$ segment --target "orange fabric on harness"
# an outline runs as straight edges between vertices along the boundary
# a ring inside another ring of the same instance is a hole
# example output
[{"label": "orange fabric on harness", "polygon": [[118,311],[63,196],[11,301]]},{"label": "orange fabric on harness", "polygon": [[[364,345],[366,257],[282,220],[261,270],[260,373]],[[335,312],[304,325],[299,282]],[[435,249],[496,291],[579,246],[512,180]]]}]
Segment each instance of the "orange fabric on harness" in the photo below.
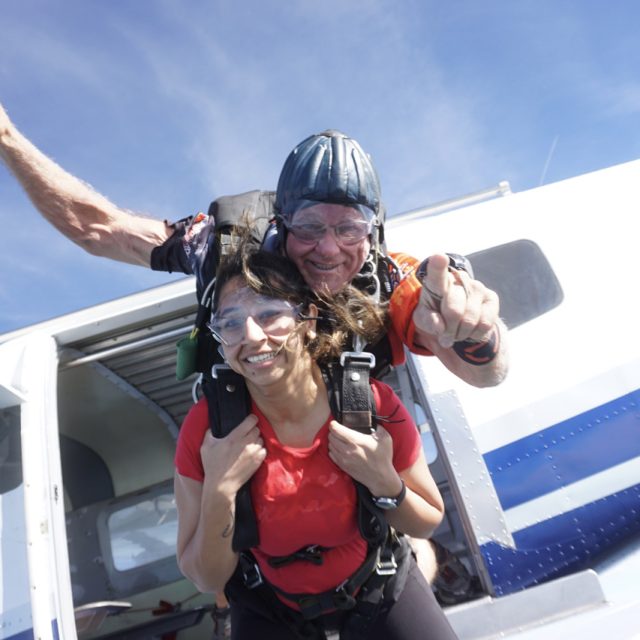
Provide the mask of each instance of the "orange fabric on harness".
[{"label": "orange fabric on harness", "polygon": [[415,343],[415,325],[413,321],[413,314],[420,300],[422,284],[415,275],[416,270],[420,263],[416,258],[404,253],[390,253],[391,257],[399,266],[403,275],[402,279],[391,294],[389,312],[393,328],[395,332],[409,348],[411,352],[421,355],[433,355],[431,351]]}]

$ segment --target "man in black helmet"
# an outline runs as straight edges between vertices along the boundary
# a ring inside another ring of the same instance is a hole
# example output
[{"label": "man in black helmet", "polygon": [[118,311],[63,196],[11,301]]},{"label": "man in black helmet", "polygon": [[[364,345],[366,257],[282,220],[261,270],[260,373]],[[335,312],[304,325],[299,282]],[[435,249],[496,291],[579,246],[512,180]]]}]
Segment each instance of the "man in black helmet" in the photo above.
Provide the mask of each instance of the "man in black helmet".
[{"label": "man in black helmet", "polygon": [[[475,387],[498,385],[507,373],[506,331],[499,317],[498,297],[464,269],[464,263],[441,253],[421,262],[402,254],[385,255],[383,234],[384,212],[377,175],[369,157],[356,141],[337,131],[328,131],[303,140],[288,156],[279,179],[274,211],[274,223],[264,242],[272,248],[285,252],[298,267],[307,282],[318,290],[336,291],[349,282],[357,282],[375,297],[385,291],[390,297],[392,327],[389,333],[392,364],[399,364],[404,358],[402,343],[418,354],[435,355],[454,373]],[[0,157],[14,174],[38,210],[55,228],[90,253],[133,264],[197,274],[199,285],[206,284],[212,260],[207,261],[212,219],[200,213],[174,224],[136,215],[119,207],[50,160],[17,130],[0,104]],[[253,206],[273,207],[273,199],[267,196]]]},{"label": "man in black helmet", "polygon": [[[289,255],[311,286],[334,291],[355,278],[379,282],[380,256],[384,254],[383,222],[384,216],[378,179],[372,163],[356,141],[335,130],[306,138],[289,155],[280,176],[275,204],[276,226],[268,241]],[[138,216],[117,206],[46,157],[16,129],[0,104],[0,155],[42,215],[66,236],[92,254],[130,263],[202,275],[199,270],[206,261],[206,247],[201,242],[211,221],[201,213],[174,225],[152,218]],[[498,297],[446,255],[434,255],[420,265],[408,255],[392,254],[399,269],[392,275],[394,291],[390,301],[394,352],[401,359],[400,340],[416,353],[435,355],[454,373],[474,386],[492,386],[502,381],[507,371],[506,331],[499,318]],[[174,251],[173,256],[162,255],[169,244]],[[196,255],[201,264],[193,264]]]},{"label": "man in black helmet", "polygon": [[399,340],[417,354],[437,355],[447,367],[466,381],[477,386],[487,386],[499,383],[506,373],[507,363],[503,326],[498,316],[499,302],[496,294],[472,277],[470,265],[460,257],[433,256],[419,264],[410,256],[392,253],[390,261],[384,248],[384,211],[378,176],[370,158],[355,140],[338,131],[329,130],[309,137],[295,147],[286,160],[280,175],[276,194],[275,209],[281,247],[315,290],[337,291],[348,282],[358,283],[373,295],[390,297],[390,312],[392,323],[390,334],[392,364],[399,364],[405,358]]}]

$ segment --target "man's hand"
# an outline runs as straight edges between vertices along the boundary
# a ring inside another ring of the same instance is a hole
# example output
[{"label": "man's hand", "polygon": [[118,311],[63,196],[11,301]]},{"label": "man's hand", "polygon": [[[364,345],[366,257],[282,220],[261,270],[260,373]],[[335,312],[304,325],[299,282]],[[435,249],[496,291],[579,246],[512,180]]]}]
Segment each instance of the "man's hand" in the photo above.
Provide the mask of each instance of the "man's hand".
[{"label": "man's hand", "polygon": [[486,340],[499,319],[499,300],[497,294],[464,271],[449,269],[449,258],[444,254],[435,254],[429,258],[427,273],[423,281],[420,303],[414,311],[413,318],[417,330],[435,337],[442,348],[451,348],[455,342],[469,340],[480,342]]},{"label": "man's hand", "polygon": [[206,481],[215,483],[220,489],[233,495],[250,479],[265,459],[266,453],[257,423],[256,415],[249,415],[234,429],[225,438],[215,438],[208,430],[200,450]]}]

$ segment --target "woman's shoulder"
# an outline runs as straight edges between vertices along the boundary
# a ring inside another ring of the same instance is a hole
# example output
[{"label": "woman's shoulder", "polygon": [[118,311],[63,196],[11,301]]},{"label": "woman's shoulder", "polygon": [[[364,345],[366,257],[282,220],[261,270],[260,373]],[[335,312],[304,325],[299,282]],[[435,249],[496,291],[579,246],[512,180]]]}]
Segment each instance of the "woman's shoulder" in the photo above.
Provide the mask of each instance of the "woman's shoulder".
[{"label": "woman's shoulder", "polygon": [[199,424],[203,423],[208,423],[208,405],[205,397],[204,396],[192,405],[184,419],[183,425],[194,423]]},{"label": "woman's shoulder", "polygon": [[421,441],[418,429],[411,415],[400,399],[390,386],[378,380],[371,380],[371,386],[375,400],[377,415],[377,421],[391,436],[394,442],[393,459],[394,467],[399,471],[405,470],[417,460],[421,446]]},{"label": "woman's shoulder", "polygon": [[400,402],[399,398],[392,388],[387,384],[379,380],[373,378],[370,380],[373,396],[376,402],[376,406],[379,410],[384,405],[392,404],[394,405]]},{"label": "woman's shoulder", "polygon": [[204,433],[209,425],[209,418],[208,405],[206,400],[203,396],[199,401],[192,405],[183,421],[180,429],[179,440],[199,440],[198,447],[201,442]]}]

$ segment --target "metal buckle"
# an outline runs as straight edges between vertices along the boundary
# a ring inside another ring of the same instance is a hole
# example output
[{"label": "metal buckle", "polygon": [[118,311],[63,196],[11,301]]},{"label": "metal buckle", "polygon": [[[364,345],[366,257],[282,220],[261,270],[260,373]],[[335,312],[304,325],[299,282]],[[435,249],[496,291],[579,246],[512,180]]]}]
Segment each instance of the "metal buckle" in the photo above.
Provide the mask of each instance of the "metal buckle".
[{"label": "metal buckle", "polygon": [[230,371],[231,367],[227,364],[214,364],[212,367],[211,372],[212,378],[217,379],[218,379],[218,371]]},{"label": "metal buckle", "polygon": [[348,581],[348,579],[345,579],[343,582],[338,585],[335,589],[336,592],[344,592],[345,586],[347,585]]},{"label": "metal buckle", "polygon": [[346,351],[341,353],[340,358],[340,365],[344,367],[347,358],[352,361],[368,364],[370,369],[374,368],[376,363],[375,354],[368,352],[364,352]]},{"label": "metal buckle", "polygon": [[356,604],[356,598],[346,590],[348,579],[337,586],[334,593],[333,602],[334,606],[339,610],[351,610]]},{"label": "metal buckle", "polygon": [[397,571],[397,563],[392,553],[391,558],[387,560],[380,559],[377,564],[375,570],[378,575],[394,575]]},{"label": "metal buckle", "polygon": [[263,584],[263,579],[258,565],[254,563],[249,570],[242,572],[243,578],[245,585],[248,589],[253,589]]}]

